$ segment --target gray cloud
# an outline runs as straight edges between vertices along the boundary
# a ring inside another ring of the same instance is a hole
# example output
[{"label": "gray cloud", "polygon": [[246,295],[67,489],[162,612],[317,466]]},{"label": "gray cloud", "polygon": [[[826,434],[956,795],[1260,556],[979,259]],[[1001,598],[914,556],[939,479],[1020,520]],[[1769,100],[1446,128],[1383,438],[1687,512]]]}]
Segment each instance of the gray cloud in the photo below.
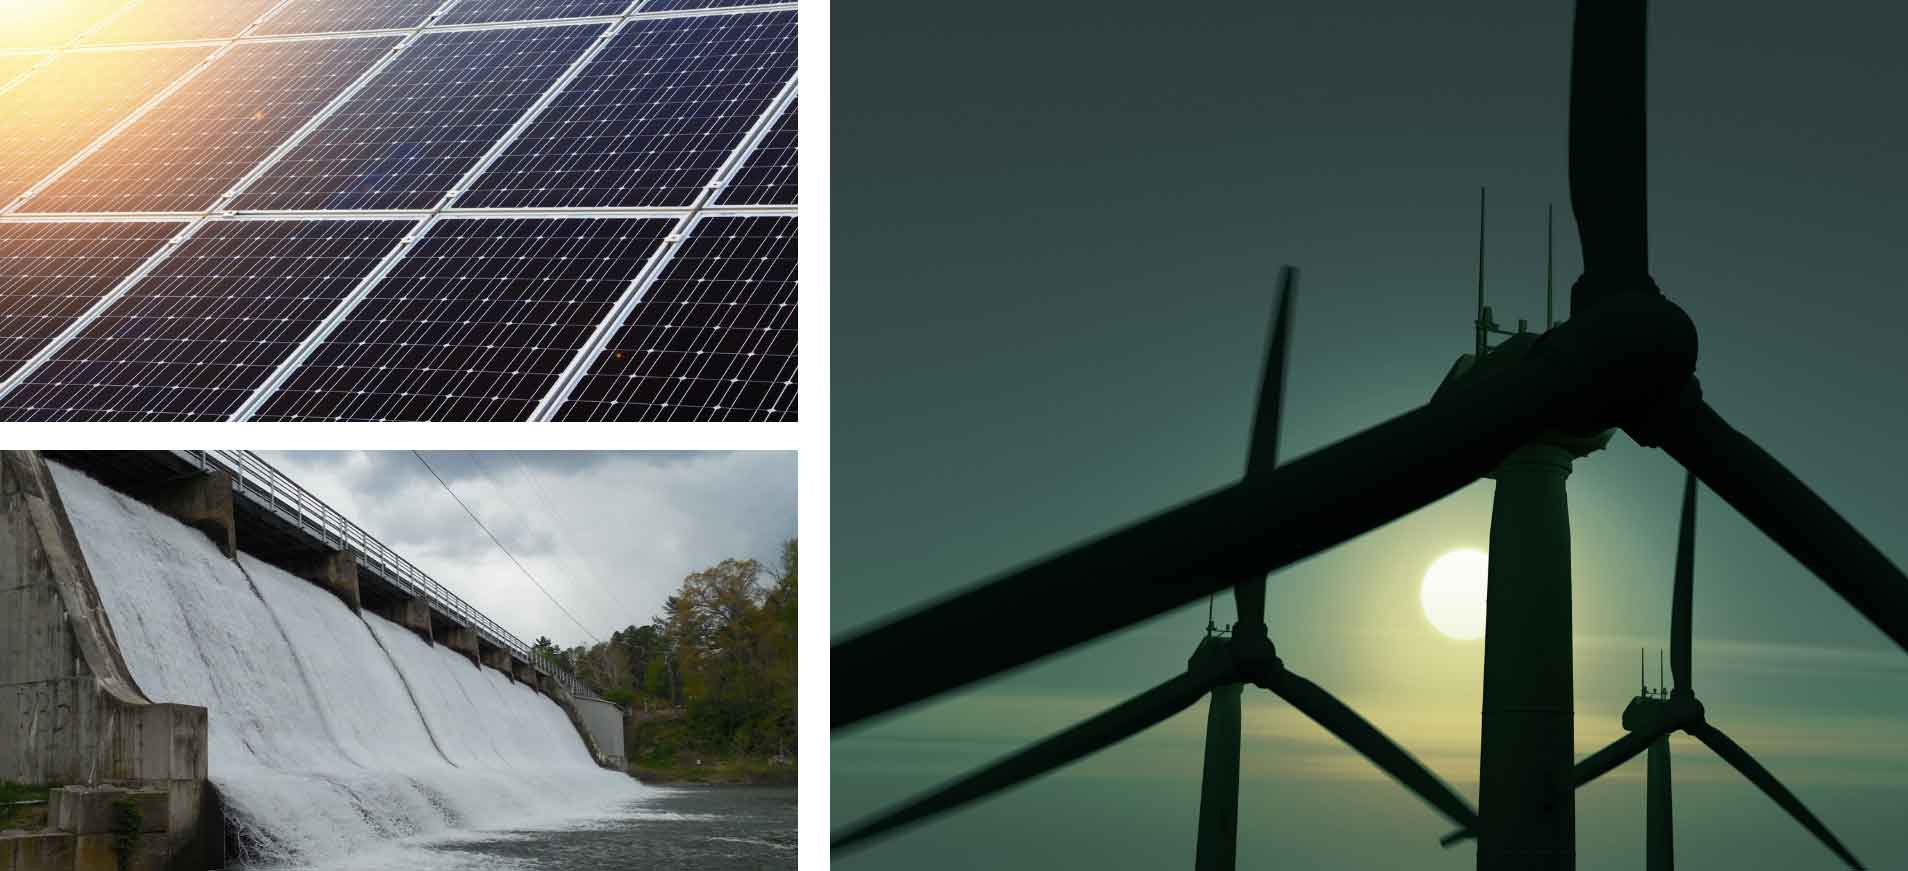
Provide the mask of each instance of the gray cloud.
[{"label": "gray cloud", "polygon": [[[598,638],[627,625],[647,623],[686,575],[731,557],[774,561],[781,541],[796,535],[794,452],[543,452],[424,452],[432,468],[568,612]],[[544,634],[565,645],[587,642],[586,634],[523,575],[409,451],[382,452],[277,452],[264,455],[277,467],[526,641]]]}]

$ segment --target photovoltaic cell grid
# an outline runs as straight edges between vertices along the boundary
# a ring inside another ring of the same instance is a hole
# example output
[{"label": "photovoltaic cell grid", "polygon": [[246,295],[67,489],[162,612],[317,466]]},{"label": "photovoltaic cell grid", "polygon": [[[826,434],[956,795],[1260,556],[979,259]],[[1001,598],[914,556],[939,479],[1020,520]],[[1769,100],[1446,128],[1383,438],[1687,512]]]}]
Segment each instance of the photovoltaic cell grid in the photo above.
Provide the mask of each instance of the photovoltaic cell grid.
[{"label": "photovoltaic cell grid", "polygon": [[238,45],[31,200],[27,212],[194,211],[209,208],[237,181],[399,42],[398,36]]},{"label": "photovoltaic cell grid", "polygon": [[0,202],[10,202],[211,53],[211,48],[197,47],[75,53],[62,55],[0,96]]},{"label": "photovoltaic cell grid", "polygon": [[622,14],[632,4],[632,0],[459,0],[438,23],[445,24],[468,24],[526,20],[606,16]]},{"label": "photovoltaic cell grid", "polygon": [[233,208],[244,210],[421,209],[431,208],[604,29],[601,24],[530,28],[428,33],[403,51],[233,202]]},{"label": "photovoltaic cell grid", "polygon": [[278,0],[193,0],[189,2],[174,0],[135,0],[132,4],[103,27],[82,37],[80,42],[86,44],[133,43],[213,39],[237,36]]},{"label": "photovoltaic cell grid", "polygon": [[783,421],[796,419],[797,229],[796,217],[704,217],[692,230],[556,413],[557,420]]},{"label": "photovoltaic cell grid", "polygon": [[98,316],[0,402],[0,418],[19,420],[216,420],[229,416],[399,241],[414,221],[222,221],[208,223]]},{"label": "photovoltaic cell grid", "polygon": [[120,282],[184,226],[178,223],[119,222],[115,223],[0,223],[0,379],[6,378]]},{"label": "photovoltaic cell grid", "polygon": [[794,73],[796,57],[796,14],[783,12],[631,20],[455,203],[460,207],[678,207],[690,205]]},{"label": "photovoltaic cell grid", "polygon": [[725,186],[717,200],[719,205],[746,205],[795,204],[797,199],[798,161],[797,118],[797,101],[791,101],[783,113],[750,153],[745,162]]},{"label": "photovoltaic cell grid", "polygon": [[21,0],[17,2],[0,3],[0,48],[49,48],[64,45],[126,4],[127,0]]},{"label": "photovoltaic cell grid", "polygon": [[430,14],[443,4],[445,0],[297,0],[276,12],[252,32],[257,35],[270,35],[410,28],[422,23]]},{"label": "photovoltaic cell grid", "polygon": [[20,74],[25,72],[41,61],[47,58],[47,54],[19,54],[17,55],[0,55],[0,87],[4,85]]},{"label": "photovoltaic cell grid", "polygon": [[333,331],[251,419],[258,420],[526,420],[577,352],[611,310],[674,224],[675,219],[465,219],[440,221]]},{"label": "photovoltaic cell grid", "polygon": [[695,10],[726,7],[734,7],[758,5],[768,5],[778,0],[646,0],[640,11],[646,13],[668,11]]}]

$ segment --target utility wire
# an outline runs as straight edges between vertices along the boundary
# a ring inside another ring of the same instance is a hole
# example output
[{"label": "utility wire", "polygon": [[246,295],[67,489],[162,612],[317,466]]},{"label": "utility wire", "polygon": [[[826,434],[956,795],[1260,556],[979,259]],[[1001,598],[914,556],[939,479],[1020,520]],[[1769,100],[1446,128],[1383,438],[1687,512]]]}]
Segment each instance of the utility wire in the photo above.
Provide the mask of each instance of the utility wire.
[{"label": "utility wire", "polygon": [[[623,604],[610,594],[586,561],[582,563],[583,572],[574,572],[580,562],[576,559],[574,548],[570,547],[563,530],[568,525],[567,520],[540,498],[541,507],[544,513],[557,520],[555,536],[559,545],[555,558],[558,562],[567,562],[567,567],[561,570],[573,573],[576,578],[589,577],[595,585],[606,597],[606,601],[612,608]],[[468,455],[473,465],[491,486],[501,492],[505,489],[498,478],[490,472],[489,467],[481,458],[481,453],[473,452]],[[522,472],[522,464],[513,458],[514,465]]]},{"label": "utility wire", "polygon": [[500,540],[453,490],[418,451],[413,450],[412,453],[439,484],[510,560],[556,607],[592,640],[598,643],[603,642],[589,630],[542,585],[536,578],[508,549]]},{"label": "utility wire", "polygon": [[[582,556],[582,550],[571,545],[565,530],[577,528],[575,524],[571,523],[562,503],[549,498],[536,477],[517,455],[511,455],[510,458],[519,478],[528,481],[541,507],[548,514],[558,520],[556,536],[563,545],[562,554],[573,566],[580,565],[588,577],[613,604],[623,606],[632,616],[638,613],[629,600],[620,593],[621,587],[612,588],[596,570],[594,561]],[[483,469],[483,463],[479,460],[479,467]],[[479,456],[473,453],[473,460]]]}]

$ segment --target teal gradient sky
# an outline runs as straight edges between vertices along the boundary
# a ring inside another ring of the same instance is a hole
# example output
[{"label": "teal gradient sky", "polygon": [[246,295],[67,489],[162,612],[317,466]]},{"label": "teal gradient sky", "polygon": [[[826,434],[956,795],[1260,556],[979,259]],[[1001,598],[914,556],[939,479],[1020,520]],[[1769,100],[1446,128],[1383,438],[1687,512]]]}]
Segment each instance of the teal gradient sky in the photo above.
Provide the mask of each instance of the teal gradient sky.
[{"label": "teal gradient sky", "polygon": [[[1487,294],[1501,321],[1543,320],[1543,206],[1556,202],[1559,307],[1580,265],[1564,163],[1570,3],[1495,2],[1435,5],[1352,0],[1331,4],[1232,4],[1187,17],[1168,4],[840,4],[835,27],[833,632],[836,637],[1238,478],[1276,269],[1289,261],[1302,269],[1281,453],[1297,457],[1424,402],[1469,340],[1479,185],[1491,187]],[[1706,1],[1656,4],[1651,29],[1651,236],[1655,278],[1699,324],[1703,387],[1712,404],[1821,493],[1898,565],[1908,564],[1908,441],[1907,118],[1893,106],[1908,86],[1902,10],[1846,2],[1771,8]],[[1710,492],[1703,492],[1696,555],[1695,676],[1712,718],[1784,780],[1873,868],[1908,868],[1908,657]],[[1482,645],[1445,640],[1424,621],[1416,593],[1424,567],[1447,549],[1487,544],[1491,486],[1486,482],[1272,576],[1268,624],[1287,664],[1348,701],[1474,799]],[[1191,864],[1204,705],[1052,777],[844,858],[842,868],[1148,868]],[[1202,603],[834,739],[831,810],[837,827],[1115,703],[1182,670],[1206,620]],[[1571,477],[1579,752],[1608,741],[1635,686],[1637,646],[1664,647],[1681,469],[1620,435]],[[1247,694],[1240,866],[1470,868],[1473,850],[1436,848],[1443,821],[1279,703]],[[1757,792],[1685,737],[1675,745],[1679,868],[1830,867],[1831,856]],[[1579,869],[1639,868],[1643,853],[1641,761],[1579,793]]]}]

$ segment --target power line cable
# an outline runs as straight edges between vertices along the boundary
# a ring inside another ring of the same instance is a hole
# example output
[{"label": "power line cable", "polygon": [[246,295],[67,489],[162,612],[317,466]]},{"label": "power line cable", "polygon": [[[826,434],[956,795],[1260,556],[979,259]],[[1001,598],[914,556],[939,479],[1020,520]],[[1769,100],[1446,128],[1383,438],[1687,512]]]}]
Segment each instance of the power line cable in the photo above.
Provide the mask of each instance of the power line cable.
[{"label": "power line cable", "polygon": [[412,453],[440,485],[519,570],[569,619],[593,641],[601,643],[602,639],[596,636],[566,608],[550,592],[510,551],[436,471],[426,459],[417,451],[413,450]]}]

